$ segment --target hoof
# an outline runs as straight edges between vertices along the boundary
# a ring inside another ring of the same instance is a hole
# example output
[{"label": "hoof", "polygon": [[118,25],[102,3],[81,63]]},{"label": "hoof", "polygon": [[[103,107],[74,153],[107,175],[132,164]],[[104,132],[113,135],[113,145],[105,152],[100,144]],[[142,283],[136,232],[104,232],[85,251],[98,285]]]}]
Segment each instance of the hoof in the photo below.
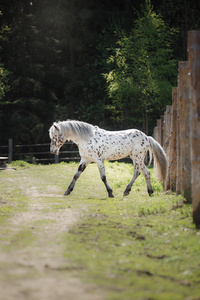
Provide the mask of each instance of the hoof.
[{"label": "hoof", "polygon": [[153,191],[152,189],[148,189],[148,193],[150,197],[151,195],[152,197]]},{"label": "hoof", "polygon": [[70,194],[70,191],[66,190],[68,191],[64,191],[66,192],[63,194],[65,196]]},{"label": "hoof", "polygon": [[123,196],[128,196],[130,192],[129,190],[125,190]]},{"label": "hoof", "polygon": [[111,193],[109,193],[108,197],[109,195],[109,198],[114,198],[114,195]]}]

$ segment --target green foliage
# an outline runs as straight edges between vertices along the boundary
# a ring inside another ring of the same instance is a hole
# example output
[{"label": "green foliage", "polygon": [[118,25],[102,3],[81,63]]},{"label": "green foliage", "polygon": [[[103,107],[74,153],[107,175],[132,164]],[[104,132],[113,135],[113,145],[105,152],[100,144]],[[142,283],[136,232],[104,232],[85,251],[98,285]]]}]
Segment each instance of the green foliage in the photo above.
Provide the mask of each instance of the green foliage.
[{"label": "green foliage", "polygon": [[[96,49],[96,41],[100,39],[102,29],[108,21],[108,16],[105,20],[98,17],[101,10],[101,5],[95,4],[95,10],[93,6],[93,1],[76,1],[72,0],[62,1],[50,1],[48,5],[36,0],[31,5],[24,1],[17,3],[9,1],[4,5],[5,9],[10,15],[9,19],[5,16],[4,22],[12,23],[8,50],[4,48],[4,58],[7,68],[12,71],[11,83],[11,92],[6,95],[6,101],[1,120],[3,126],[7,127],[6,134],[0,132],[4,139],[13,136],[16,143],[22,143],[26,144],[35,142],[48,141],[48,130],[53,121],[71,118],[80,119],[96,124],[100,124],[104,118],[104,106],[106,95],[104,87],[105,81],[101,76],[103,65],[100,51]],[[11,118],[8,122],[5,116],[8,112]],[[11,11],[15,11],[14,16]]]},{"label": "green foliage", "polygon": [[[10,90],[9,79],[10,72],[7,70],[2,62],[2,59],[0,59],[0,103],[4,98],[6,93]],[[8,37],[10,30],[8,26],[6,25],[0,27],[0,54],[2,51],[2,45],[6,43],[8,41]],[[0,13],[0,19],[2,15],[2,14],[1,10]]]},{"label": "green foliage", "polygon": [[20,168],[18,167],[25,168],[29,168],[32,166],[30,164],[25,161],[17,160],[16,161],[12,161],[11,166],[15,168]]},{"label": "green foliage", "polygon": [[[156,120],[165,109],[165,105],[171,103],[171,86],[177,86],[175,60],[187,60],[187,30],[198,29],[200,24],[198,12],[200,8],[198,1],[185,0],[182,2],[178,0],[168,0],[152,1],[156,7],[153,9],[150,2],[146,1],[144,5],[140,6],[141,1],[112,1],[84,0],[18,1],[8,0],[1,3],[0,30],[0,129],[0,139],[2,144],[7,144],[7,139],[12,137],[16,144],[38,143],[49,141],[48,130],[54,120],[77,119],[89,122],[110,129],[115,129],[135,127],[151,132]],[[105,79],[101,74],[107,74]]]},{"label": "green foliage", "polygon": [[172,0],[170,1],[166,0],[162,0],[159,5],[158,9],[166,23],[171,28],[175,28],[175,33],[172,43],[174,51],[174,55],[178,61],[184,61],[188,59],[187,49],[187,45],[188,31],[191,30],[200,30],[200,17],[199,19],[200,2],[198,2],[187,0],[180,1],[178,0]]},{"label": "green foliage", "polygon": [[148,121],[149,115],[153,116],[152,120],[156,116],[165,110],[166,104],[171,103],[171,89],[176,79],[176,66],[175,62],[172,58],[172,51],[170,47],[172,37],[160,15],[157,15],[153,10],[150,1],[147,0],[136,20],[133,28],[129,33],[121,32],[118,33],[119,36],[115,55],[110,57],[109,61],[113,66],[113,70],[105,74],[108,84],[108,91],[109,95],[112,99],[113,105],[115,109],[113,112],[121,121],[126,124],[132,121],[132,123],[137,122],[141,127],[143,121],[143,130],[148,132]]},{"label": "green foliage", "polygon": [[6,91],[7,93],[10,89],[9,82],[8,76],[9,78],[10,73],[9,71],[5,69],[3,64],[0,64],[0,100],[1,100],[5,97]]}]

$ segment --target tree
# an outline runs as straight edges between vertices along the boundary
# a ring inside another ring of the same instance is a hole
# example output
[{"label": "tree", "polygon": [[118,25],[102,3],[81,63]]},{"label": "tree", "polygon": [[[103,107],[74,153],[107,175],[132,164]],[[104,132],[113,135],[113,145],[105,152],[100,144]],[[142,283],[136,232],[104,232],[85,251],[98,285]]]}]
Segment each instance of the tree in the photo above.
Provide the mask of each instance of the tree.
[{"label": "tree", "polygon": [[122,32],[118,33],[119,37],[117,43],[116,51],[115,55],[109,58],[109,62],[113,64],[113,69],[105,75],[108,85],[108,92],[113,104],[112,108],[115,118],[117,117],[122,126],[129,126],[133,124],[143,129],[148,135],[149,127],[149,121],[153,122],[165,109],[166,105],[171,102],[171,87],[176,81],[176,63],[172,58],[172,51],[170,47],[171,41],[171,33],[165,25],[160,15],[156,14],[153,10],[150,1],[146,1],[142,7],[141,12],[136,20],[132,29],[129,33]]},{"label": "tree", "polygon": [[161,13],[162,17],[165,21],[166,25],[167,23],[170,28],[176,28],[177,34],[173,36],[173,44],[172,44],[174,51],[174,56],[178,59],[176,60],[182,61],[187,60],[188,56],[187,52],[188,32],[190,30],[199,30],[200,26],[200,20],[199,16],[200,6],[200,1],[182,0],[160,0],[158,4],[157,0],[153,2],[155,2],[157,6],[157,10]]},{"label": "tree", "polygon": [[[8,92],[10,88],[9,83],[9,76],[10,72],[6,69],[2,61],[2,59],[0,59],[0,101],[3,99],[6,93],[7,92]],[[0,29],[0,54],[2,51],[2,45],[6,43],[8,34],[9,34],[9,27],[7,26],[1,26]],[[0,17],[2,16],[2,12],[0,10]]]},{"label": "tree", "polygon": [[[2,25],[0,25],[0,52],[1,56],[0,61],[0,125],[1,131],[5,131],[3,129],[3,123],[5,112],[4,108],[5,108],[7,101],[7,99],[5,99],[6,93],[9,92],[10,88],[9,79],[10,73],[6,67],[5,66],[3,62],[2,56],[3,52],[3,47],[7,44],[9,32],[9,27],[3,24],[2,23],[4,22],[1,22]],[[0,16],[2,19],[2,14],[0,10]]]},{"label": "tree", "polygon": [[[6,97],[7,104],[3,110],[1,122],[6,126],[6,135],[4,129],[0,133],[6,143],[9,136],[14,138],[16,143],[25,143],[44,142],[49,140],[48,133],[48,128],[54,120],[73,119],[81,119],[99,125],[103,123],[105,97],[107,97],[104,87],[106,82],[101,76],[103,68],[101,64],[100,52],[97,48],[97,41],[108,21],[115,14],[117,19],[124,11],[128,14],[128,1],[115,4],[111,1],[103,2],[96,0],[53,0],[45,1],[35,0],[31,1],[23,0],[8,0],[3,2],[4,18],[4,23],[9,25],[11,29],[9,40],[9,46],[3,48],[5,68],[11,71],[10,82],[11,88]],[[11,116],[8,121],[7,115]]]}]

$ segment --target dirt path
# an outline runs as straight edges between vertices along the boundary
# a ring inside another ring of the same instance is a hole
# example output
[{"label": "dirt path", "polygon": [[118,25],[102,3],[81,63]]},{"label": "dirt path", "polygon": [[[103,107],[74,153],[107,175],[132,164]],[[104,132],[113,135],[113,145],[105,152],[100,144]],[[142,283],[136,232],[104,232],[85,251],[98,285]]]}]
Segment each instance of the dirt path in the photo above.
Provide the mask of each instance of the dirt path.
[{"label": "dirt path", "polygon": [[[7,239],[3,239],[2,247],[0,247],[0,299],[3,300],[62,300],[60,299],[75,300],[100,300],[104,299],[99,287],[82,283],[79,278],[71,278],[70,269],[66,272],[67,259],[62,256],[62,244],[60,241],[62,234],[66,234],[69,230],[79,219],[83,212],[83,208],[78,210],[68,209],[59,210],[59,212],[53,212],[46,210],[49,206],[43,199],[48,197],[46,190],[42,193],[35,188],[37,185],[31,182],[27,185],[27,178],[23,178],[18,183],[21,189],[28,195],[30,200],[26,212],[15,213],[9,221],[4,230],[7,234]],[[23,246],[23,239],[25,240],[30,239],[29,245]],[[33,235],[34,237],[33,241],[30,240]],[[11,178],[10,181],[17,180]],[[26,232],[31,233],[26,236]]]}]

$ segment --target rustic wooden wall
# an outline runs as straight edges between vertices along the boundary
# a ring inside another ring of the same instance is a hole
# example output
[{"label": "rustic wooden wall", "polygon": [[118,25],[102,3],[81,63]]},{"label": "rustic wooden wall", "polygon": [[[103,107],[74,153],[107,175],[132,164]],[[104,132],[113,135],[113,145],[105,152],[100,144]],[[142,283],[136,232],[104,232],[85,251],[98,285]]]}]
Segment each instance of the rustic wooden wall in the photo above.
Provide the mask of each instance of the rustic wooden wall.
[{"label": "rustic wooden wall", "polygon": [[170,190],[179,194],[183,194],[186,200],[193,205],[193,220],[197,227],[200,228],[200,31],[188,31],[188,61],[180,61],[178,67],[178,87],[172,88],[172,106],[167,106],[164,114],[163,123],[161,120],[157,120],[157,125],[154,130],[154,137],[163,147],[168,157],[169,162],[168,175],[164,184],[165,190]]}]

